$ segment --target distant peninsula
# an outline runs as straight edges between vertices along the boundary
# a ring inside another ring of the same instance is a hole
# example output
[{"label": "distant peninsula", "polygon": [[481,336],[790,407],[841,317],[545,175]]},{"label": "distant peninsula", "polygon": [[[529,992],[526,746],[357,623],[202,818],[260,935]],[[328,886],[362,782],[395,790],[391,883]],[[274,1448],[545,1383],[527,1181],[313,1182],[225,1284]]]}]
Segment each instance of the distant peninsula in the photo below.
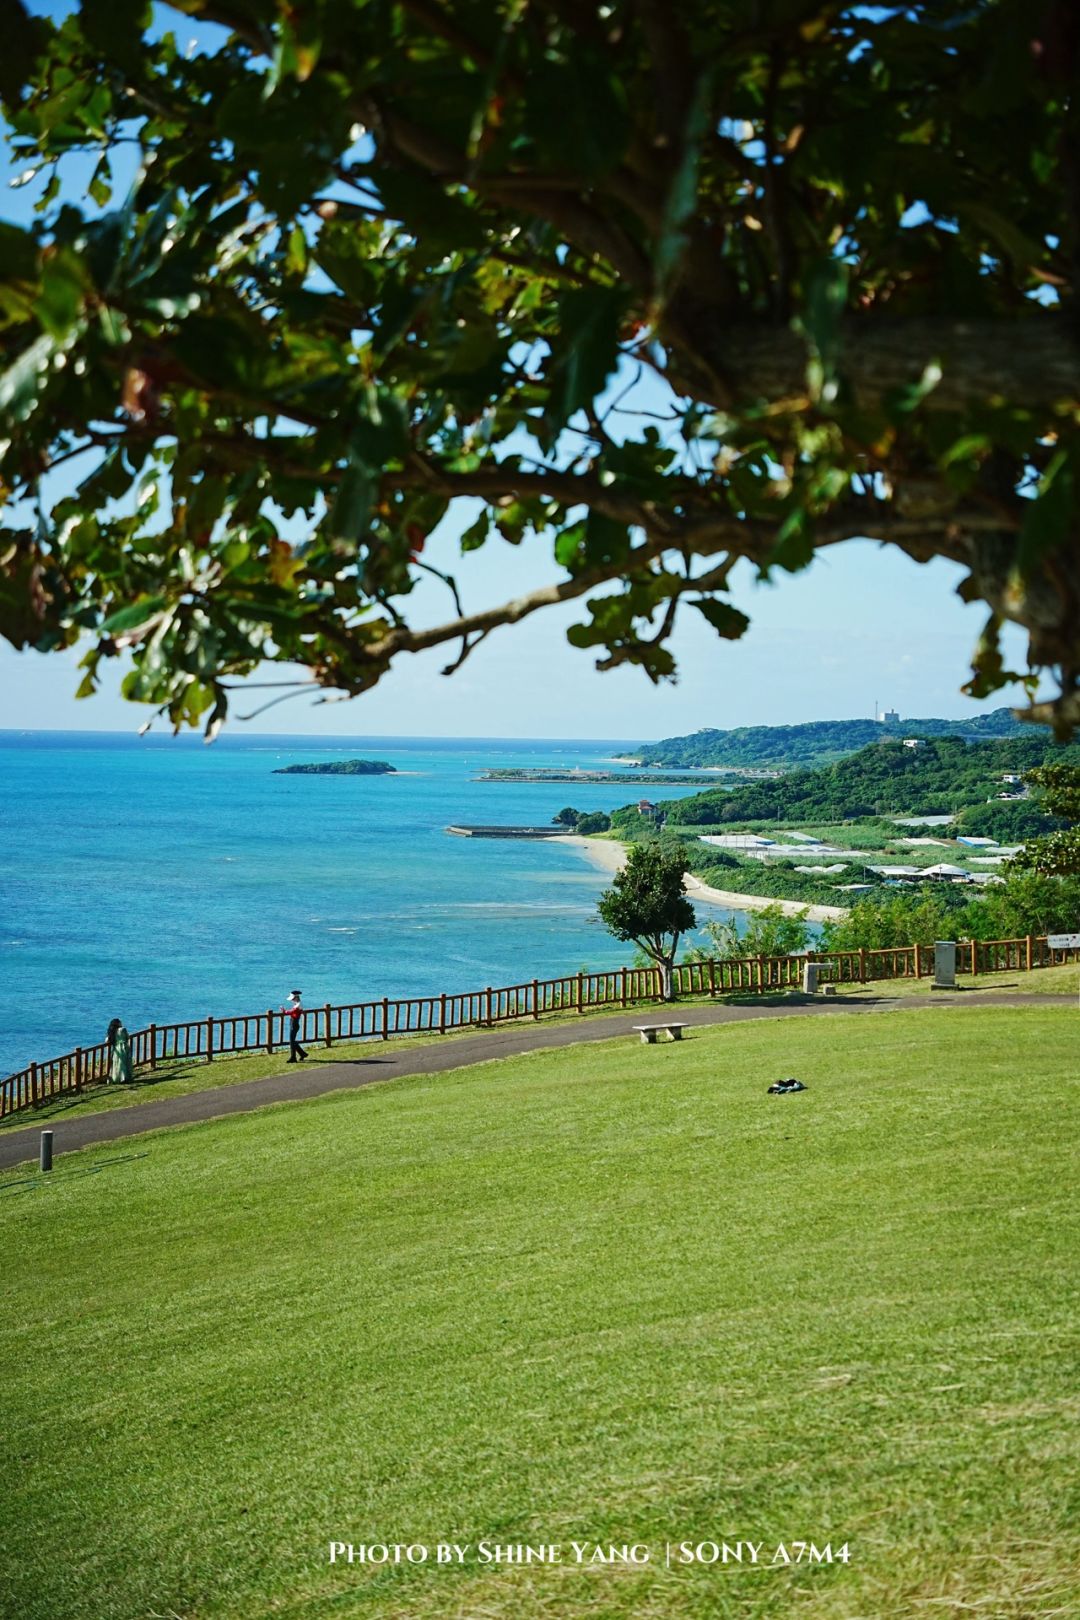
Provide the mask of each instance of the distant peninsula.
[{"label": "distant peninsula", "polygon": [[388,762],[362,759],[330,761],[292,765],[276,769],[272,774],[306,774],[364,776],[395,774],[397,769]]},{"label": "distant peninsula", "polygon": [[496,768],[485,769],[474,781],[482,782],[541,783],[566,783],[576,785],[616,784],[625,785],[700,785],[701,774],[674,774],[658,775],[654,772],[636,773],[624,770],[614,771],[593,770],[578,768]]}]

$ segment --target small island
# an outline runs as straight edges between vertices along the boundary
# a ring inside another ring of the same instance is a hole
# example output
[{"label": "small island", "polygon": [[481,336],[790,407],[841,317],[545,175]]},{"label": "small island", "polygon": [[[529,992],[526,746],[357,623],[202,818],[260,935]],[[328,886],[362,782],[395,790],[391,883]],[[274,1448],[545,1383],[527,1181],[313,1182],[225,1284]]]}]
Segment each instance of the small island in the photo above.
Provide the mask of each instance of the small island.
[{"label": "small island", "polygon": [[276,769],[272,774],[315,774],[361,776],[396,774],[396,768],[387,762],[362,759],[331,761],[292,765]]}]

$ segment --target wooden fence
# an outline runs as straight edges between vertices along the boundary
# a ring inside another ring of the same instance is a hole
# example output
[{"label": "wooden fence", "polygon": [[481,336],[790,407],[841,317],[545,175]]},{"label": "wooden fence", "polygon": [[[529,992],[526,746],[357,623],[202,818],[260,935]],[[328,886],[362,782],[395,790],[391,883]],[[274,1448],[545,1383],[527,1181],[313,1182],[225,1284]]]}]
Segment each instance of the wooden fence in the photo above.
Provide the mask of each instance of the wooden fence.
[{"label": "wooden fence", "polygon": [[[621,968],[463,993],[308,1008],[302,1016],[301,1042],[330,1048],[336,1043],[448,1032],[571,1011],[583,1014],[595,1008],[662,1000],[660,972],[654,968]],[[822,982],[857,983],[928,976],[933,973],[934,947],[914,946],[696,961],[673,970],[676,994],[756,994],[800,986],[805,962],[820,964]],[[264,1012],[152,1025],[131,1034],[133,1068],[145,1071],[183,1060],[208,1062],[225,1055],[263,1050],[268,1054],[289,1044],[286,1014],[270,1009]],[[103,1081],[108,1074],[108,1047],[104,1041],[27,1067],[0,1082],[0,1118]],[[1051,950],[1044,935],[957,944],[957,972],[972,974],[1035,969],[1067,961],[1072,953]]]}]

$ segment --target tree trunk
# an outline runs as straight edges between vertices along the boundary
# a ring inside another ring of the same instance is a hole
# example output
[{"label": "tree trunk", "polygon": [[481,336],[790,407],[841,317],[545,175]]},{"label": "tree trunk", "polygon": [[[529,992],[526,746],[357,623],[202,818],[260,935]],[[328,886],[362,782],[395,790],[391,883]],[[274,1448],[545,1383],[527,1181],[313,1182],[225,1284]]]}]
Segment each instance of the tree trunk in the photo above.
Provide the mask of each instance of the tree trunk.
[{"label": "tree trunk", "polygon": [[[836,363],[863,406],[875,404],[888,392],[919,380],[927,364],[938,363],[943,374],[924,402],[928,410],[959,410],[973,402],[1003,394],[1014,404],[1043,407],[1080,398],[1080,351],[1065,315],[1044,311],[1015,319],[936,316],[898,318],[849,316],[841,325]],[[807,351],[805,340],[789,328],[719,322],[715,311],[703,309],[696,316],[702,358],[723,380],[724,397],[710,402],[728,406],[752,398],[778,399],[796,397],[805,390]],[[683,364],[682,353],[672,357],[673,371]]]}]

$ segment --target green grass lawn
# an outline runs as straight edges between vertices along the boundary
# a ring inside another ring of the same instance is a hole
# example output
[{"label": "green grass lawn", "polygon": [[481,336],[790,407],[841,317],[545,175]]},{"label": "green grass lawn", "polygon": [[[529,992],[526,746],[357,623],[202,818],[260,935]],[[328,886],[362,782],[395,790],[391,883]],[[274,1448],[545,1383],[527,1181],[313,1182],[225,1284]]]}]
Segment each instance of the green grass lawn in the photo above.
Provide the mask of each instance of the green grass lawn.
[{"label": "green grass lawn", "polygon": [[[890,1620],[901,1616],[1033,1620],[1078,1613],[1080,1589],[1069,1487],[1077,1482],[1075,1343],[1077,1024],[1073,1008],[973,1008],[729,1025],[656,1048],[622,1040],[537,1054],[271,1109],[70,1156],[47,1179],[22,1170],[1,1177],[4,1531],[0,1613],[27,1620],[675,1620],[719,1617]],[[480,1542],[753,1542],[849,1545],[847,1565],[669,1569],[329,1566],[328,1542]],[[807,1082],[804,1095],[769,1098],[766,1085],[791,1073]]]},{"label": "green grass lawn", "polygon": [[[962,974],[957,974],[957,990],[979,994],[1010,992],[1027,995],[1079,996],[1080,990],[1080,961],[1027,971],[1013,970],[998,973]],[[837,984],[837,994],[883,997],[915,997],[936,998],[942,993],[932,991],[932,975],[928,977],[871,982],[866,985],[852,984]]]}]

